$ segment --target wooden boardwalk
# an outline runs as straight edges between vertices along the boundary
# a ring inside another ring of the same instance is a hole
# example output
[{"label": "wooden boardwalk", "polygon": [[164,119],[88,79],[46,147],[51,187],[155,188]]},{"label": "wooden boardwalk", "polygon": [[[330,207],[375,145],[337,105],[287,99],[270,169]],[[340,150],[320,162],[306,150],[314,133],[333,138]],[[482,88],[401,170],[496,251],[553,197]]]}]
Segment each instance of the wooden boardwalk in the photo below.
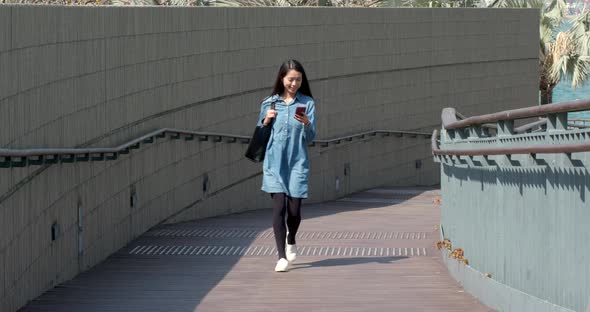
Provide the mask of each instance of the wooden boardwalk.
[{"label": "wooden boardwalk", "polygon": [[465,292],[448,274],[434,245],[438,237],[437,226],[440,222],[440,207],[432,201],[441,193],[437,190],[416,188],[412,189],[372,189],[335,201],[303,206],[303,220],[298,237],[300,255],[287,273],[275,273],[276,252],[271,227],[271,210],[262,210],[159,227],[151,230],[94,268],[47,292],[26,306],[22,311],[236,311],[338,311],[492,311]]}]

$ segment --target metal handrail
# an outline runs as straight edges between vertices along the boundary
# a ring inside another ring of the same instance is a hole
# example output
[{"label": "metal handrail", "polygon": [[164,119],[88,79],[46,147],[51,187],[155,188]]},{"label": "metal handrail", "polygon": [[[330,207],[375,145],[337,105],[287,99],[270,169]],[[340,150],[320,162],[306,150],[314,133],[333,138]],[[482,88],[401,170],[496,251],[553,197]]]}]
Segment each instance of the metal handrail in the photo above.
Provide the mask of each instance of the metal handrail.
[{"label": "metal handrail", "polygon": [[[210,137],[215,142],[227,141],[228,142],[234,142],[239,141],[245,144],[250,143],[251,137],[242,135],[223,133],[186,130],[168,128],[164,128],[146,134],[115,147],[83,148],[49,148],[27,149],[8,149],[0,148],[0,157],[5,161],[0,160],[0,167],[7,167],[14,166],[21,167],[28,164],[37,165],[44,163],[49,163],[81,161],[87,161],[112,160],[117,158],[119,154],[127,154],[130,150],[139,148],[141,144],[153,143],[155,139],[169,136],[173,139],[179,139],[183,136],[185,140],[192,140],[197,138],[201,141],[208,141]],[[325,147],[331,144],[339,144],[343,141],[351,141],[356,138],[363,138],[367,136],[375,136],[378,134],[385,136],[395,135],[400,137],[405,135],[409,135],[413,137],[422,136],[429,138],[431,134],[426,132],[387,130],[372,130],[351,135],[322,140],[314,140],[309,146],[319,145]],[[19,158],[13,162],[13,158]],[[35,159],[27,159],[35,157]]]},{"label": "metal handrail", "polygon": [[581,128],[590,128],[590,119],[586,118],[568,118],[568,126],[572,127]]},{"label": "metal handrail", "polygon": [[561,144],[541,145],[525,147],[508,147],[473,149],[439,149],[437,138],[438,134],[438,130],[434,129],[431,139],[431,143],[432,155],[439,156],[445,155],[450,156],[478,156],[501,155],[524,154],[544,154],[563,153],[586,152],[590,151],[590,142],[571,144]]},{"label": "metal handrail", "polygon": [[578,111],[590,109],[590,99],[585,99],[530,107],[505,111],[484,115],[469,117],[458,121],[456,117],[456,112],[454,108],[447,108],[443,109],[442,117],[443,127],[446,129],[452,129],[465,128],[474,125],[480,125],[505,120],[512,120],[536,117],[541,117],[550,114]]},{"label": "metal handrail", "polygon": [[[442,113],[442,117],[443,125],[448,124],[454,122],[458,120],[463,120],[467,118],[462,115],[453,108],[445,108]],[[547,125],[547,118],[539,118],[539,120],[534,122],[529,123],[516,128],[514,128],[514,133],[525,133],[530,131],[533,129],[543,126]],[[496,130],[498,128],[497,124],[489,123],[485,123],[480,125],[482,128],[486,128]]]},{"label": "metal handrail", "polygon": [[342,141],[350,141],[356,138],[363,138],[367,136],[374,136],[380,134],[384,136],[395,135],[400,137],[404,135],[409,135],[413,137],[419,136],[423,136],[428,138],[432,135],[430,133],[422,132],[408,131],[386,130],[373,130],[346,136],[329,139],[323,140],[315,140],[309,145],[314,146],[316,143],[322,146],[326,146],[330,144],[338,144]]},{"label": "metal handrail", "polygon": [[516,128],[514,128],[514,133],[518,134],[523,133],[525,133],[531,130],[542,126],[546,126],[548,122],[547,118],[541,118],[540,120],[526,124]]},{"label": "metal handrail", "polygon": [[568,122],[568,126],[572,128],[576,128],[583,129],[590,128],[590,125],[582,125],[574,123],[572,123]]},{"label": "metal handrail", "polygon": [[586,123],[590,123],[590,118],[571,118],[567,120],[575,122],[577,122],[577,121]]},{"label": "metal handrail", "polygon": [[20,157],[43,156],[82,154],[108,154],[126,152],[128,149],[137,148],[140,143],[150,143],[154,138],[163,137],[167,134],[175,135],[180,135],[204,137],[231,138],[247,140],[251,138],[247,136],[221,133],[204,132],[164,128],[149,133],[120,145],[115,147],[97,148],[50,148],[28,149],[0,149],[0,157]]}]

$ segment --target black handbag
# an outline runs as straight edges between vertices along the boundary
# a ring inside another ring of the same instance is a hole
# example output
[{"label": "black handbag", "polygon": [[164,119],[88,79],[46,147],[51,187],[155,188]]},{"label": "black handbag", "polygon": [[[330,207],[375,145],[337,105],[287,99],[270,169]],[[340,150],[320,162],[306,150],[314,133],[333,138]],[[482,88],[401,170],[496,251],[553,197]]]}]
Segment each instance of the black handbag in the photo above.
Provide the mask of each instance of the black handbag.
[{"label": "black handbag", "polygon": [[[268,125],[257,126],[255,129],[244,156],[254,162],[259,162],[263,161],[268,143],[271,134],[272,126],[274,122],[274,118]],[[275,109],[275,104],[274,101],[271,105],[271,109]]]}]

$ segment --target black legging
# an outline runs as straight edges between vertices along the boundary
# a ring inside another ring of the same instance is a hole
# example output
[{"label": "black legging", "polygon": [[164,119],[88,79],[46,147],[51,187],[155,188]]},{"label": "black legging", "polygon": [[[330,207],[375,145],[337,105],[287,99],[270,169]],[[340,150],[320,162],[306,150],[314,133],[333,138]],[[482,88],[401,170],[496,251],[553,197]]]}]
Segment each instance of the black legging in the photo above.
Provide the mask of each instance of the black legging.
[{"label": "black legging", "polygon": [[[273,227],[279,259],[282,258],[286,258],[285,246],[286,231],[288,227],[289,234],[287,238],[288,244],[295,244],[295,237],[301,221],[301,216],[300,212],[301,208],[301,198],[295,198],[289,197],[284,193],[272,193],[271,195],[273,203]],[[285,225],[285,212],[287,212],[287,216],[286,227]]]}]

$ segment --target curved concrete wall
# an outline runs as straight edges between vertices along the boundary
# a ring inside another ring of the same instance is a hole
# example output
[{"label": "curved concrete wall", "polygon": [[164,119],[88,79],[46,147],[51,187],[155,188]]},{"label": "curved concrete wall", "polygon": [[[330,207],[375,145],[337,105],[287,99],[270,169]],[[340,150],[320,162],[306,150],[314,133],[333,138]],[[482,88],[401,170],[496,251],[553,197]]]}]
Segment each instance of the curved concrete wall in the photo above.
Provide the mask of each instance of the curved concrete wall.
[{"label": "curved concrete wall", "polygon": [[[535,161],[530,155],[488,156],[489,161],[495,161],[494,165],[484,165],[481,156],[474,157],[473,162],[462,164],[441,159],[442,223],[445,238],[450,239],[454,248],[462,248],[469,261],[469,268],[454,260],[449,259],[448,268],[465,288],[489,306],[499,311],[530,312],[545,312],[590,311],[590,274],[588,241],[590,237],[587,224],[590,217],[590,207],[588,200],[590,193],[590,152],[578,152],[569,154],[535,154]],[[451,140],[444,130],[441,136],[441,148],[464,149],[489,148],[499,146],[506,148],[586,143],[590,138],[590,130],[563,130],[507,135],[497,137],[460,139]],[[486,273],[491,274],[491,278],[483,277]]]},{"label": "curved concrete wall", "polygon": [[[280,63],[290,57],[301,60],[306,67],[317,103],[319,138],[329,138],[371,129],[430,130],[440,125],[440,108],[452,105],[468,115],[528,105],[537,99],[538,13],[533,10],[465,10],[260,8],[76,7],[2,5],[0,11],[0,148],[112,146],[162,127],[250,134],[257,118],[260,100],[267,95]],[[259,166],[243,159],[244,145],[162,139],[115,161],[92,162],[0,169],[0,311],[12,311],[49,288],[94,265],[153,225],[267,207],[269,198],[259,191]],[[429,140],[422,138],[379,137],[328,148],[311,147],[311,201],[332,199],[354,191],[386,184],[436,184],[439,180],[438,168],[430,159]],[[52,225],[59,235],[51,241]],[[416,169],[415,160],[422,160],[422,168]]]}]

